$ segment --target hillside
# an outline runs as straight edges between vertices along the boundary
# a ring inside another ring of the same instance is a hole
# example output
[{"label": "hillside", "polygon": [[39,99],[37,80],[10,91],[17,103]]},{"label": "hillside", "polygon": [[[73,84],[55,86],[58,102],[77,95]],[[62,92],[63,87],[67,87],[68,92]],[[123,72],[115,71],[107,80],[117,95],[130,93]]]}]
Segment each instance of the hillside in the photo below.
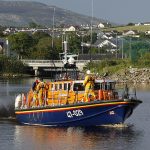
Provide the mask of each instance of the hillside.
[{"label": "hillside", "polygon": [[[32,22],[34,22],[40,25],[46,25],[44,26],[51,25],[52,25],[54,12],[54,7],[55,7],[55,25],[66,24],[80,25],[83,24],[90,24],[91,22],[91,17],[72,12],[68,10],[67,10],[53,6],[49,6],[45,4],[37,2],[33,2],[17,1],[1,1],[0,4],[0,25],[7,26],[25,26]],[[101,19],[93,18],[93,23],[98,24],[100,21],[105,22],[105,21]]]}]

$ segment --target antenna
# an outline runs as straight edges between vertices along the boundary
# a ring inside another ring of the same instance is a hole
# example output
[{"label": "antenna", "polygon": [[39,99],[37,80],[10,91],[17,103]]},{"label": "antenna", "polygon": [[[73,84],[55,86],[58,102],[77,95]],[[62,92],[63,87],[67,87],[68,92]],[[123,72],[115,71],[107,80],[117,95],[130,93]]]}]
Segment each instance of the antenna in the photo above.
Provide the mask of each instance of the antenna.
[{"label": "antenna", "polygon": [[124,39],[122,37],[122,60],[124,57],[124,40],[123,42]]},{"label": "antenna", "polygon": [[64,52],[65,50],[64,57],[65,63],[67,63],[67,49],[68,51],[67,46],[67,41],[64,41]]},{"label": "antenna", "polygon": [[93,29],[92,31],[93,21],[93,0],[92,1],[92,8],[91,12],[92,16],[91,21],[91,46],[92,44],[92,35]]}]

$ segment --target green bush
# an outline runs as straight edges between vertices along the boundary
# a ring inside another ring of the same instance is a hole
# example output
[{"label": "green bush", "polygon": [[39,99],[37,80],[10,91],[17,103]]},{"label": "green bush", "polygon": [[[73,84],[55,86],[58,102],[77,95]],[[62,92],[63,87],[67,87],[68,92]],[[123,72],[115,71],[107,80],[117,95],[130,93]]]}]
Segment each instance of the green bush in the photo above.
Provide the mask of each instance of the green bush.
[{"label": "green bush", "polygon": [[[138,61],[136,62],[134,62],[128,59],[124,59],[112,60],[104,60],[97,62],[92,62],[87,65],[85,69],[89,69],[93,72],[98,73],[101,75],[105,74],[103,73],[108,73],[110,75],[115,73],[120,72],[124,73],[125,70],[130,67],[130,66],[139,68],[150,67],[150,57],[149,59],[150,54],[148,53],[149,54],[145,54],[145,55],[142,59],[138,59]],[[144,58],[146,59],[143,59]]]},{"label": "green bush", "polygon": [[22,62],[14,59],[3,56],[1,57],[0,58],[0,72],[3,73],[19,73],[17,74],[21,73],[24,73],[25,71],[25,67]]},{"label": "green bush", "polygon": [[85,69],[89,69],[93,72],[98,73],[101,75],[105,74],[103,73],[108,73],[109,75],[119,72],[117,71],[122,71],[123,69],[127,69],[126,68],[131,66],[133,64],[129,61],[131,60],[125,59],[121,60],[104,60],[97,62],[93,62],[88,64]]}]

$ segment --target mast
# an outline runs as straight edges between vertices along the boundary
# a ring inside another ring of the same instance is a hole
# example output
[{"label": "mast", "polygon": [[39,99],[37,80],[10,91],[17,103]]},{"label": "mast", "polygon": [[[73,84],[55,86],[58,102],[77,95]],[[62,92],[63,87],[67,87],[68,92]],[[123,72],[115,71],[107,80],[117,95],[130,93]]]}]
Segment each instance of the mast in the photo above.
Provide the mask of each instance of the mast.
[{"label": "mast", "polygon": [[[77,75],[76,64],[76,60],[78,56],[79,55],[68,53],[68,42],[67,38],[63,38],[62,37],[62,41],[64,39],[64,41],[62,43],[62,47],[64,50],[64,52],[62,53],[60,53],[61,59],[64,65],[63,70],[65,70],[67,78],[69,75],[71,78],[72,74],[71,76],[72,73],[74,77],[73,78],[77,79]],[[71,73],[70,75],[68,74]]]},{"label": "mast", "polygon": [[52,36],[52,49],[54,46],[54,27],[55,15],[55,8],[54,6],[53,15],[53,23]]},{"label": "mast", "polygon": [[91,7],[91,16],[92,14],[91,18],[92,16],[91,21],[91,38],[90,41],[91,39],[90,44],[90,64],[92,60],[91,61],[91,56],[92,44],[93,36],[92,38],[93,30],[93,0],[90,2],[92,2],[91,5],[92,9]]},{"label": "mast", "polygon": [[64,62],[67,63],[67,41],[64,41]]}]

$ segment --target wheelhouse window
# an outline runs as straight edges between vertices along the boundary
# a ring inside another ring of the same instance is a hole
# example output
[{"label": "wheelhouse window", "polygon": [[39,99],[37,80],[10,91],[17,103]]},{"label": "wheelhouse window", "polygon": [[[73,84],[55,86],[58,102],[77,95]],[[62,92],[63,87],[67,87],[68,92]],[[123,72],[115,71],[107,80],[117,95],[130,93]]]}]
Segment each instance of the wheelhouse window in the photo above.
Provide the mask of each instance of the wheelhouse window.
[{"label": "wheelhouse window", "polygon": [[110,89],[113,90],[115,89],[115,84],[116,83],[112,82],[110,84]]},{"label": "wheelhouse window", "polygon": [[83,83],[74,83],[73,90],[76,91],[84,91],[84,88]]},{"label": "wheelhouse window", "polygon": [[54,90],[54,84],[51,84],[51,90]]},{"label": "wheelhouse window", "polygon": [[107,83],[103,83],[103,88],[101,89],[106,90],[111,90],[115,89],[115,83],[109,82],[105,82]]},{"label": "wheelhouse window", "polygon": [[95,83],[94,86],[94,90],[101,90],[99,89],[106,90],[111,90],[115,89],[115,83],[113,82],[104,82],[102,83]]},{"label": "wheelhouse window", "polygon": [[58,88],[58,84],[55,84],[55,89],[57,92]]},{"label": "wheelhouse window", "polygon": [[71,85],[72,84],[68,83],[68,90],[70,90]]},{"label": "wheelhouse window", "polygon": [[102,83],[95,83],[94,86],[94,90],[98,90],[102,89]]},{"label": "wheelhouse window", "polygon": [[59,87],[60,91],[62,88],[62,84],[60,82]]},{"label": "wheelhouse window", "polygon": [[106,82],[104,82],[103,85],[103,90],[108,90],[108,86]]},{"label": "wheelhouse window", "polygon": [[67,90],[67,83],[64,83],[64,90]]}]

